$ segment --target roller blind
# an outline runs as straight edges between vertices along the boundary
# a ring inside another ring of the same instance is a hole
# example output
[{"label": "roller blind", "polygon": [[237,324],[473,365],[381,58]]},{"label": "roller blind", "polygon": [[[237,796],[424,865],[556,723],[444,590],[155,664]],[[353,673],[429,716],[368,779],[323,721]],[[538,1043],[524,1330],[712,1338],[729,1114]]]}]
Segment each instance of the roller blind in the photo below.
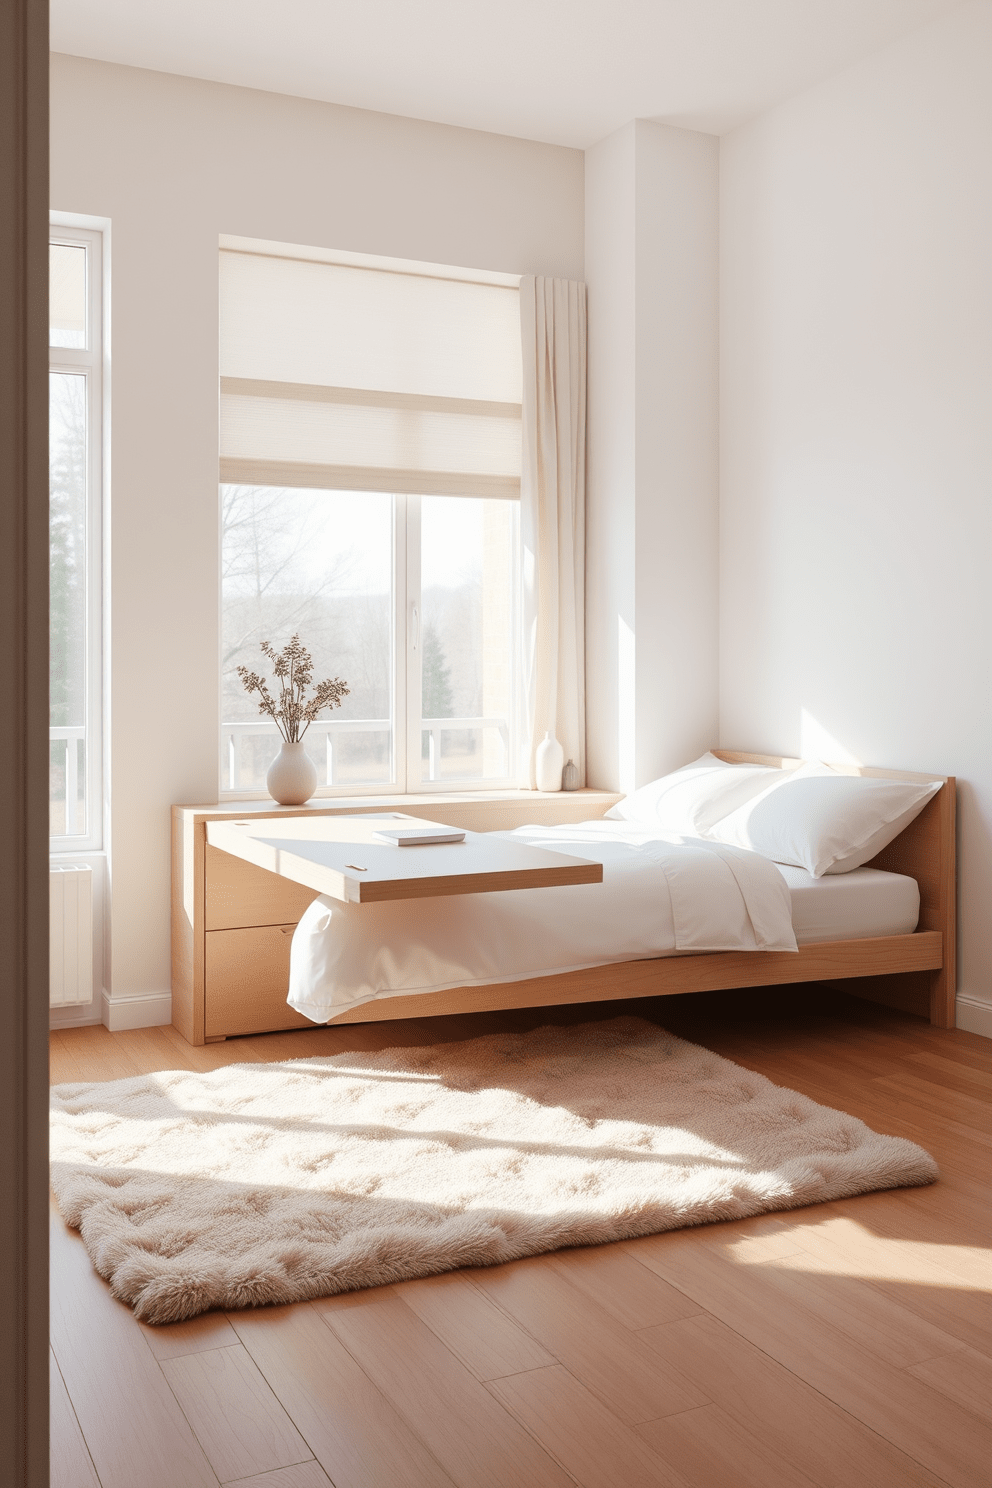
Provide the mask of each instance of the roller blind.
[{"label": "roller blind", "polygon": [[222,482],[421,494],[516,498],[520,497],[522,381],[518,292],[515,288],[222,249],[220,256],[220,464]]}]

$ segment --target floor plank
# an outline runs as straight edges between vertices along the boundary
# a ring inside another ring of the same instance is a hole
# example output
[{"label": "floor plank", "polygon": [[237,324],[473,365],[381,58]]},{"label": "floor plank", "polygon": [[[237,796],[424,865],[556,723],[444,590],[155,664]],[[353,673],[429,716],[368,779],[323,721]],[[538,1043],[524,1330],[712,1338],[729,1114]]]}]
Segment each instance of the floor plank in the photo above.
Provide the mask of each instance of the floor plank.
[{"label": "floor plank", "polygon": [[363,1305],[348,1305],[333,1297],[312,1305],[397,1410],[417,1431],[460,1488],[569,1488],[570,1480],[558,1465],[415,1315],[397,1294],[375,1297]]},{"label": "floor plank", "polygon": [[161,1367],[218,1478],[223,1482],[300,1463],[313,1455],[241,1343],[232,1346],[164,1360]]},{"label": "floor plank", "polygon": [[142,1073],[141,1065],[132,1059],[127,1048],[127,1034],[111,1034],[101,1025],[93,1025],[71,1030],[62,1030],[61,1034],[79,1071],[78,1079],[82,1082],[115,1080]]},{"label": "floor plank", "polygon": [[928,1082],[965,1093],[988,1097],[992,1096],[992,1055],[988,1055],[981,1064],[963,1064],[959,1061],[929,1051],[904,1055],[899,1062],[901,1068],[924,1077]]},{"label": "floor plank", "polygon": [[716,1318],[706,1315],[646,1329],[641,1336],[663,1355],[712,1394],[717,1405],[740,1426],[822,1488],[943,1488],[940,1478],[874,1432]]},{"label": "floor plank", "polygon": [[569,1282],[607,1311],[621,1326],[634,1330],[648,1325],[672,1321],[700,1312],[699,1305],[652,1272],[652,1285],[645,1286],[643,1276],[644,1268],[618,1244],[557,1252],[547,1259]]},{"label": "floor plank", "polygon": [[874,1231],[876,1235],[894,1244],[896,1249],[916,1255],[923,1265],[933,1265],[935,1285],[942,1285],[945,1275],[957,1284],[988,1295],[992,1275],[992,1259],[988,1246],[988,1226],[983,1222],[980,1228],[973,1219],[956,1212],[953,1195],[922,1205],[913,1202],[910,1191],[894,1191],[887,1194],[867,1194],[856,1200],[838,1201],[838,1212]]},{"label": "floor plank", "polygon": [[687,1488],[686,1480],[645,1442],[563,1367],[554,1366],[490,1382],[489,1389],[583,1488]]},{"label": "floor plank", "polygon": [[314,1458],[307,1462],[235,1481],[226,1488],[335,1488]]},{"label": "floor plank", "polygon": [[[230,1049],[225,1045],[216,1045],[192,1046],[171,1026],[128,1031],[127,1052],[133,1063],[139,1066],[143,1074],[180,1068],[202,1073],[232,1063]],[[242,1062],[249,1061],[246,1053]]]},{"label": "floor plank", "polygon": [[95,1273],[79,1237],[68,1229],[53,1209],[51,1232],[52,1346],[102,1488],[175,1488],[215,1488],[218,1482],[129,1309],[113,1300],[105,1283]]},{"label": "floor plank", "polygon": [[710,1397],[681,1378],[677,1370],[665,1367],[639,1335],[621,1326],[608,1311],[572,1285],[556,1266],[541,1257],[504,1266],[469,1271],[474,1282],[530,1333],[576,1377],[624,1421],[631,1425],[707,1403]]},{"label": "floor plank", "polygon": [[971,1348],[967,1348],[953,1354],[911,1366],[909,1372],[992,1425],[992,1358]]},{"label": "floor plank", "polygon": [[50,1035],[49,1043],[50,1065],[50,1084],[54,1086],[65,1083],[78,1083],[81,1079],[79,1068],[73,1055],[71,1043],[65,1039],[59,1031],[53,1031]]},{"label": "floor plank", "polygon": [[[963,1409],[905,1371],[885,1364],[877,1353],[837,1325],[836,1312],[827,1318],[820,1301],[805,1284],[773,1266],[748,1266],[745,1283],[742,1271],[710,1245],[693,1245],[687,1231],[639,1241],[638,1259],[699,1300],[704,1297],[707,1311],[801,1379],[890,1442],[898,1442],[906,1452],[956,1488],[975,1488],[992,1457],[992,1431]],[[838,1292],[845,1285],[835,1280]]]},{"label": "floor plank", "polygon": [[232,1326],[336,1488],[453,1488],[452,1480],[413,1429],[403,1419],[308,1303],[289,1307],[267,1308],[229,1314]]},{"label": "floor plank", "polygon": [[221,1348],[237,1344],[238,1338],[225,1316],[217,1312],[207,1312],[185,1322],[161,1325],[138,1324],[152,1353],[161,1361],[181,1357],[193,1353]]},{"label": "floor plank", "polygon": [[654,1450],[677,1470],[692,1488],[782,1488],[815,1488],[814,1481],[716,1405],[709,1405],[638,1426],[636,1431]]},{"label": "floor plank", "polygon": [[444,1275],[404,1282],[395,1288],[396,1293],[481,1382],[554,1364],[554,1358],[466,1278],[457,1272]]},{"label": "floor plank", "polygon": [[[798,1211],[795,1217],[796,1237],[801,1250],[815,1256],[832,1276],[857,1278],[874,1291],[897,1302],[899,1306],[930,1322],[960,1342],[982,1350],[992,1336],[992,1295],[978,1290],[972,1281],[943,1268],[949,1247],[936,1238],[930,1242],[900,1240],[879,1234],[862,1221],[863,1216],[856,1206],[832,1204],[808,1211]],[[940,1237],[942,1216],[938,1207],[933,1216],[931,1234]]]},{"label": "floor plank", "polygon": [[951,1119],[962,1124],[972,1138],[988,1144],[992,1139],[992,1112],[987,1101],[977,1092],[965,1092],[932,1082],[925,1073],[912,1074],[901,1072],[885,1075],[873,1082],[873,1091],[893,1092],[910,1100],[918,1111],[927,1111],[944,1119]]},{"label": "floor plank", "polygon": [[[792,1254],[761,1263],[763,1279],[779,1277],[800,1283],[803,1303],[817,1318],[883,1362],[897,1368],[903,1368],[959,1350],[963,1345],[954,1335],[920,1317],[911,1310],[875,1291],[860,1279],[849,1277],[839,1280],[830,1263],[797,1249]],[[732,1259],[739,1264],[739,1257],[735,1254]]]},{"label": "floor plank", "polygon": [[50,1488],[101,1488],[97,1475],[53,1352],[50,1349]]}]

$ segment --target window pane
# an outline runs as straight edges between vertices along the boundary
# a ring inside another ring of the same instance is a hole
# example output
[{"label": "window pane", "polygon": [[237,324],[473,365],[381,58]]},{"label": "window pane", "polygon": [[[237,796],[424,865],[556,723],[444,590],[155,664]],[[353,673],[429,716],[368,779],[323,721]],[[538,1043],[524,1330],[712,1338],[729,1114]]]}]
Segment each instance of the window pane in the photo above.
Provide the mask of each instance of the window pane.
[{"label": "window pane", "polygon": [[50,342],[52,346],[83,349],[86,345],[86,248],[79,246],[50,244]]},{"label": "window pane", "polygon": [[296,632],[313,657],[315,682],[339,676],[351,689],[339,708],[322,714],[306,734],[307,750],[317,767],[320,785],[353,786],[390,783],[394,778],[392,700],[393,595],[392,590],[393,497],[387,495],[227,485],[221,487],[223,575],[222,732],[224,752],[222,782],[225,789],[263,789],[266,772],[281,743],[274,723],[258,712],[257,699],[245,693],[235,668],[241,664],[265,677],[273,690],[270,665],[259,649],[262,639],[279,651]]},{"label": "window pane", "polygon": [[50,378],[50,829],[53,835],[86,835],[85,791],[86,655],[86,483],[86,376],[53,372]]},{"label": "window pane", "polygon": [[514,668],[514,564],[517,506],[511,501],[468,498],[424,497],[421,510],[422,662],[422,780],[506,779],[511,775],[513,710],[516,682]]}]

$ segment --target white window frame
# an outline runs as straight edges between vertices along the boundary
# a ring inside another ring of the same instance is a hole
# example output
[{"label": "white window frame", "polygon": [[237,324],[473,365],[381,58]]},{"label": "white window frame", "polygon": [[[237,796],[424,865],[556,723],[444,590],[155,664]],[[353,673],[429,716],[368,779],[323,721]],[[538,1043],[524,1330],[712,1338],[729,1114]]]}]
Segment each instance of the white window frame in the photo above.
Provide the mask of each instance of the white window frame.
[{"label": "white window frame", "polygon": [[[510,503],[514,510],[513,539],[515,558],[511,598],[512,630],[515,682],[511,695],[506,746],[508,767],[505,777],[472,778],[442,777],[432,779],[419,777],[410,766],[422,756],[422,663],[420,645],[422,625],[421,544],[421,497],[406,497],[406,575],[407,617],[404,636],[397,635],[396,646],[398,655],[402,644],[406,652],[406,683],[405,708],[406,724],[405,793],[424,794],[435,792],[484,792],[518,787],[517,767],[521,721],[519,545],[520,541],[519,500]],[[451,720],[444,720],[446,728],[452,727]],[[401,715],[397,712],[397,735]]]},{"label": "white window frame", "polygon": [[[420,778],[412,763],[420,759],[422,748],[422,677],[420,643],[422,630],[421,557],[421,496],[393,494],[393,520],[392,713],[391,762],[390,780],[351,786],[326,785],[326,763],[322,749],[311,746],[310,755],[318,771],[319,784],[313,798],[335,798],[442,792],[475,793],[518,788],[517,767],[521,721],[519,662],[520,641],[519,588],[519,562],[515,563],[511,606],[514,617],[512,643],[517,661],[517,679],[508,720],[508,771],[506,777],[437,778],[433,780]],[[233,800],[267,799],[267,792],[230,786],[230,732],[221,718],[221,799]],[[519,502],[514,501],[514,548],[519,556]],[[221,678],[218,673],[218,696],[222,696]]]},{"label": "white window frame", "polygon": [[87,249],[87,346],[83,349],[49,346],[49,372],[83,375],[86,380],[87,412],[87,571],[85,723],[85,800],[88,820],[86,833],[49,836],[50,856],[99,852],[103,849],[105,826],[104,758],[105,624],[104,608],[106,471],[105,451],[109,446],[109,370],[107,356],[109,344],[109,299],[106,280],[109,258],[106,225],[98,219],[53,213],[50,218],[49,242]]},{"label": "white window frame", "polygon": [[[391,780],[352,786],[326,785],[326,756],[309,732],[310,755],[318,771],[318,785],[313,798],[373,797],[396,794],[465,793],[490,793],[526,786],[526,762],[523,746],[523,697],[520,502],[514,499],[512,592],[511,597],[514,680],[508,718],[507,773],[504,777],[422,779],[411,765],[421,757],[422,674],[419,643],[421,627],[421,496],[394,494],[393,551],[393,619]],[[220,249],[303,258],[309,261],[412,274],[519,289],[520,275],[434,264],[309,246],[299,247],[280,242],[220,235]],[[220,746],[220,800],[268,800],[266,790],[231,786],[231,734],[222,715],[223,693],[219,647],[218,656],[218,730]],[[220,610],[223,609],[222,557],[218,565]]]}]

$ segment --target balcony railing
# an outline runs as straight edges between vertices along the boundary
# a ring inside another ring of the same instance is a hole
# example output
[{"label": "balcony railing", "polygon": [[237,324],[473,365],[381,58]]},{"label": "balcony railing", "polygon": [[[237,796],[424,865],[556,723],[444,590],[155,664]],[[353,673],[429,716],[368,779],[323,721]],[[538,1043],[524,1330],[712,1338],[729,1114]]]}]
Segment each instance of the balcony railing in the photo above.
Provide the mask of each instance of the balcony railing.
[{"label": "balcony railing", "polygon": [[[80,799],[80,747],[85,741],[85,726],[50,726],[50,745],[62,745],[64,750],[50,749],[50,811],[54,817],[54,809],[60,804],[64,806],[63,831],[52,833],[57,836],[80,836],[86,834],[85,799]],[[56,788],[60,784],[64,788],[60,791]]]},{"label": "balcony railing", "polygon": [[[321,786],[332,787],[339,784],[336,741],[348,734],[386,735],[387,744],[393,728],[390,720],[350,720],[317,720],[308,728],[306,736],[307,751],[316,766],[320,777],[323,760]],[[222,728],[227,764],[227,790],[243,789],[243,744],[249,739],[264,738],[273,740],[273,756],[278,747],[279,734],[275,723],[260,721],[224,723]]]},{"label": "balcony railing", "polygon": [[[391,720],[327,719],[311,723],[306,735],[308,753],[322,775],[320,785],[324,788],[376,782],[342,778],[340,767],[341,743],[343,736],[359,734],[386,736],[387,751],[393,727]],[[442,781],[441,736],[443,732],[495,729],[501,740],[501,768],[489,772],[488,778],[506,778],[510,771],[510,738],[509,723],[505,717],[423,718],[421,726],[426,745],[427,782]],[[259,721],[223,723],[222,728],[228,790],[243,789],[244,743],[250,739],[265,738],[277,742],[278,732],[274,723]]]}]

